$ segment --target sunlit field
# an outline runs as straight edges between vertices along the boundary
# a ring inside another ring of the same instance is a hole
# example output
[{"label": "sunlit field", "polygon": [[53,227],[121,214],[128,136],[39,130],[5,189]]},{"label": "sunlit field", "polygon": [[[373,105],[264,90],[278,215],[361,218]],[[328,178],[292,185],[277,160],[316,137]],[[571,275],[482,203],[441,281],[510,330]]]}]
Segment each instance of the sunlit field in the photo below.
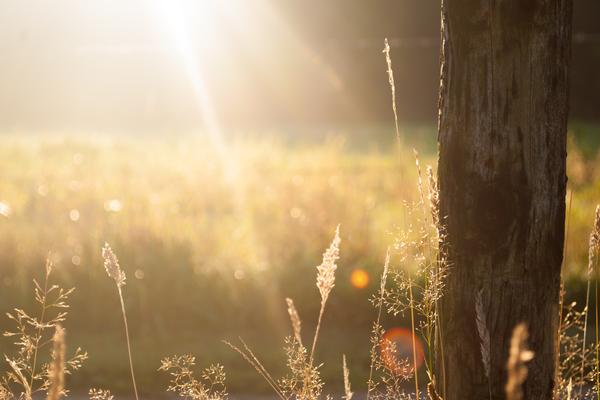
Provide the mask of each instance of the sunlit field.
[{"label": "sunlit field", "polygon": [[466,1],[232,0],[2,0],[0,8],[0,400],[501,400],[600,400],[600,59],[599,1],[595,0]]},{"label": "sunlit field", "polygon": [[[376,313],[369,300],[377,291],[388,246],[393,246],[401,230],[409,228],[416,216],[406,210],[406,204],[419,203],[418,170],[424,180],[426,165],[435,165],[433,128],[406,128],[402,145],[396,146],[392,129],[388,138],[374,130],[378,142],[347,137],[343,132],[325,135],[326,139],[290,140],[281,135],[255,134],[232,136],[218,153],[204,140],[184,135],[172,139],[69,136],[55,137],[5,137],[0,152],[0,264],[2,268],[0,298],[3,313],[15,306],[34,311],[32,278],[43,281],[45,258],[54,261],[53,278],[64,287],[74,287],[67,323],[69,345],[83,347],[90,355],[83,368],[68,379],[72,391],[85,391],[89,386],[110,387],[115,393],[129,392],[130,382],[118,300],[104,270],[101,249],[105,242],[109,242],[128,278],[124,293],[138,383],[144,393],[162,394],[168,377],[156,371],[163,356],[193,352],[202,364],[221,362],[228,372],[227,387],[233,393],[263,393],[270,388],[240,356],[220,341],[243,338],[272,372],[284,370],[283,338],[291,333],[285,297],[293,298],[307,330],[314,328],[319,309],[319,293],[315,285],[316,267],[338,224],[342,241],[335,286],[325,313],[318,356],[324,381],[335,391],[342,387],[341,354],[347,355],[356,390],[364,390],[369,367],[370,330]],[[582,299],[590,222],[600,189],[600,178],[594,144],[581,151],[576,143],[594,140],[596,129],[584,126],[571,135],[569,155],[568,238],[565,276],[569,298]],[[385,329],[411,327],[406,315],[384,318]],[[5,317],[0,325],[8,331],[11,322]],[[413,149],[419,150],[420,169]],[[408,262],[401,268],[417,268]]]}]

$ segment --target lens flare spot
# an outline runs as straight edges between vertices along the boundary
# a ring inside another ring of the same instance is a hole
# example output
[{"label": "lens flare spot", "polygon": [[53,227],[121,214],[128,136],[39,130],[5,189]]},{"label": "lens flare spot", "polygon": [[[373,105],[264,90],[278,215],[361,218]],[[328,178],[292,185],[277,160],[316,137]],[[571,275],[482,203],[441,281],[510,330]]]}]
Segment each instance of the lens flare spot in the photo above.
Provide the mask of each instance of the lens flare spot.
[{"label": "lens flare spot", "polygon": [[37,190],[38,194],[42,197],[45,197],[48,193],[48,188],[46,185],[42,184],[40,184],[39,186],[38,184]]},{"label": "lens flare spot", "polygon": [[294,219],[299,219],[302,217],[303,213],[301,209],[296,207],[294,207],[290,209],[290,216]]},{"label": "lens flare spot", "polygon": [[241,280],[245,278],[245,272],[243,270],[239,269],[237,269],[234,273],[234,278],[237,280]]},{"label": "lens flare spot", "polygon": [[370,279],[368,272],[361,268],[357,268],[352,271],[350,278],[350,282],[353,287],[358,289],[362,289],[368,286]]},{"label": "lens flare spot", "polygon": [[82,164],[84,160],[84,156],[81,153],[77,153],[73,155],[73,164],[77,165],[81,165]]},{"label": "lens flare spot", "polygon": [[69,217],[72,222],[76,222],[79,221],[80,217],[80,212],[76,209],[72,209],[69,213]]},{"label": "lens flare spot", "polygon": [[104,205],[104,209],[108,212],[119,212],[122,210],[123,206],[122,202],[118,199],[113,199],[106,201]]},{"label": "lens flare spot", "polygon": [[[413,336],[410,330],[403,328],[396,327],[386,331],[382,338],[380,345],[382,359],[385,364],[390,370],[399,375],[405,375],[410,374],[414,367],[413,340]],[[420,339],[415,336],[414,340],[416,352],[416,368],[418,369],[424,363],[424,348]]]},{"label": "lens flare spot", "polygon": [[12,210],[9,204],[4,202],[0,202],[0,215],[1,215],[8,218],[10,215]]}]

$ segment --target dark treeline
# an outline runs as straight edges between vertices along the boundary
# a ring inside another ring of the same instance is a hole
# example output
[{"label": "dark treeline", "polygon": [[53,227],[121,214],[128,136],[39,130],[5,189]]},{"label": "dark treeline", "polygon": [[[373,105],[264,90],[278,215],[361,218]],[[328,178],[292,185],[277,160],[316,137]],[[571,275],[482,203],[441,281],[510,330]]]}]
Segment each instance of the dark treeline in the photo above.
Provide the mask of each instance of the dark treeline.
[{"label": "dark treeline", "polygon": [[[370,2],[367,8],[364,2],[338,0],[320,1],[289,1],[279,4],[297,27],[337,70],[342,76],[350,95],[362,99],[366,108],[361,116],[380,121],[390,120],[389,93],[385,76],[383,59],[379,54],[382,47],[382,38],[387,36],[391,39],[400,115],[403,119],[432,121],[437,115],[437,93],[438,89],[440,6],[439,1],[405,0],[380,0]],[[600,103],[600,26],[600,2],[593,0],[576,0],[574,7],[573,59],[571,77],[571,117],[577,119],[598,120]],[[337,103],[335,98],[328,99],[333,104]]]}]

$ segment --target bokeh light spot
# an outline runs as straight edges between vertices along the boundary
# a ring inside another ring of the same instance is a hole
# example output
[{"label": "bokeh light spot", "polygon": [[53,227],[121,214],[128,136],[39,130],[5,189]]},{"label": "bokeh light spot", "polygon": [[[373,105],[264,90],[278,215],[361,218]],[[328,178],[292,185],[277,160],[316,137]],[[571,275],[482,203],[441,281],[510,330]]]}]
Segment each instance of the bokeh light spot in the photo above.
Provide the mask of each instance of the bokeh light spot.
[{"label": "bokeh light spot", "polygon": [[81,165],[83,163],[84,157],[81,153],[75,153],[73,156],[73,164],[77,165]]},{"label": "bokeh light spot", "polygon": [[144,271],[140,269],[136,269],[134,273],[135,278],[139,280],[140,280],[144,279],[145,275]]},{"label": "bokeh light spot", "polygon": [[37,190],[38,194],[42,197],[45,197],[48,193],[48,188],[46,185],[42,184],[40,184],[39,186],[38,184]]},{"label": "bokeh light spot", "polygon": [[239,269],[236,269],[234,273],[234,277],[236,280],[240,280],[244,279],[245,275],[245,272],[243,270]]},{"label": "bokeh light spot", "polygon": [[[398,374],[405,374],[410,373],[414,366],[413,341],[413,336],[410,330],[397,327],[387,330],[383,337],[380,345],[381,353],[381,357],[387,367],[392,371]],[[416,367],[417,369],[424,363],[424,348],[421,340],[415,336],[414,339],[416,351]]]},{"label": "bokeh light spot", "polygon": [[107,212],[118,212],[122,210],[123,206],[121,201],[117,199],[112,199],[105,202],[104,207]]},{"label": "bokeh light spot", "polygon": [[369,275],[367,271],[361,268],[355,268],[352,272],[350,276],[350,280],[353,287],[358,289],[362,289],[368,286],[370,279]]},{"label": "bokeh light spot", "polygon": [[290,210],[290,215],[293,219],[297,219],[301,218],[303,214],[301,209],[296,207],[295,207]]},{"label": "bokeh light spot", "polygon": [[1,215],[8,218],[11,213],[11,208],[8,204],[4,202],[0,202],[0,215]]},{"label": "bokeh light spot", "polygon": [[80,219],[80,212],[76,209],[71,209],[69,213],[69,217],[71,221],[76,222]]}]

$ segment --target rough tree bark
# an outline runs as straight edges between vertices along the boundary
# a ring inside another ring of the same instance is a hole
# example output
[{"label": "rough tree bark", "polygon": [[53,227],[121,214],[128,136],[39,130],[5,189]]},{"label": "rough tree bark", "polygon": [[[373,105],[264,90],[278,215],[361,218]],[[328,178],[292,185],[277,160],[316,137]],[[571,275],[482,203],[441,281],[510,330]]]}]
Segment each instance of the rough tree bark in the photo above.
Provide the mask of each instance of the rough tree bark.
[{"label": "rough tree bark", "polygon": [[[524,388],[525,399],[551,399],[554,382],[554,362],[561,264],[563,255],[566,175],[566,137],[568,106],[568,69],[570,53],[572,0],[444,0],[442,6],[442,45],[439,132],[439,166],[440,214],[444,217],[445,237],[441,246],[450,266],[444,296],[440,303],[442,352],[438,351],[437,372],[438,392],[449,400],[492,399],[503,399],[509,343],[513,328],[520,322],[527,322],[530,332],[530,346],[535,353]],[[479,296],[482,321],[489,332],[489,378],[482,358],[480,336],[476,322],[476,303]]]}]

